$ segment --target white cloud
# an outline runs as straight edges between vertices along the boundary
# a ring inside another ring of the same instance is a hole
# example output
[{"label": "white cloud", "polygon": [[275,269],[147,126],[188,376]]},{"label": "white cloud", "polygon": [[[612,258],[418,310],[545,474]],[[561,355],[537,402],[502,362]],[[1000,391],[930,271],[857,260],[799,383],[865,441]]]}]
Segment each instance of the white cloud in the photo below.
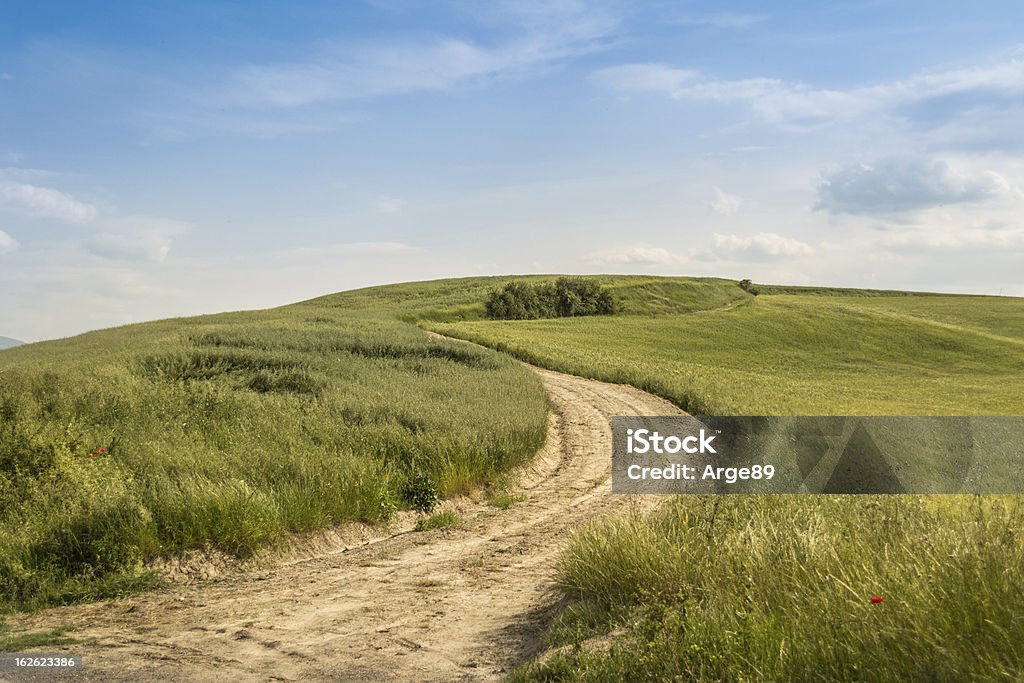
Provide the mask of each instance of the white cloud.
[{"label": "white cloud", "polygon": [[80,201],[68,194],[53,188],[38,186],[26,183],[0,181],[0,209],[6,209],[43,218],[49,218],[69,223],[88,223],[96,217],[98,210],[94,205]]},{"label": "white cloud", "polygon": [[799,256],[813,253],[814,248],[803,242],[774,233],[766,232],[747,237],[734,235],[715,234],[713,238],[715,254],[736,257],[751,257],[755,258]]},{"label": "white cloud", "polygon": [[282,257],[301,258],[307,258],[311,256],[324,256],[328,257],[337,256],[393,256],[414,254],[421,253],[421,249],[405,243],[392,241],[366,241],[362,242],[339,243],[323,247],[299,247],[288,249],[281,253]]},{"label": "white cloud", "polygon": [[914,211],[950,204],[979,202],[1010,193],[1009,183],[1000,175],[992,171],[972,173],[953,167],[945,161],[920,158],[890,158],[867,164],[862,163],[850,165],[826,175],[818,187],[818,200],[813,208],[834,213],[874,215]]},{"label": "white cloud", "polygon": [[952,252],[997,250],[1003,254],[1024,251],[1024,228],[1005,226],[974,226],[937,228],[933,226],[890,232],[885,232],[876,244],[887,249],[916,253],[923,249]]},{"label": "white cloud", "polygon": [[2,72],[1,74],[0,72],[0,80],[5,80],[3,81],[11,80],[14,78],[10,73],[6,72]]},{"label": "white cloud", "polygon": [[697,70],[673,68],[663,64],[653,63],[638,63],[606,68],[592,74],[592,80],[604,86],[618,91],[661,92],[678,99],[686,92],[686,88],[699,80],[701,76]]},{"label": "white cloud", "polygon": [[[23,181],[31,181],[43,178],[51,178],[60,175],[55,172],[41,169],[29,168],[14,166],[8,166],[0,169],[0,181],[6,180]],[[16,157],[12,156],[12,160]]]},{"label": "white cloud", "polygon": [[87,249],[95,255],[110,259],[159,263],[165,260],[172,247],[173,237],[189,230],[192,226],[181,222],[145,216],[124,216],[102,220],[104,230],[91,236],[86,243]]},{"label": "white cloud", "polygon": [[216,106],[267,107],[292,108],[319,103],[427,91],[446,91],[460,85],[478,83],[510,74],[527,72],[571,57],[601,49],[618,22],[614,13],[579,2],[539,3],[511,3],[471,3],[464,7],[479,21],[493,23],[512,30],[513,36],[491,45],[451,36],[428,40],[411,41],[391,40],[380,43],[328,43],[305,59],[291,62],[247,65],[230,74],[227,82],[208,98]]},{"label": "white cloud", "polygon": [[397,197],[385,196],[381,196],[374,200],[373,205],[374,209],[381,213],[397,213],[403,210],[407,204],[405,200]]},{"label": "white cloud", "polygon": [[736,213],[742,203],[741,199],[737,196],[729,194],[717,187],[714,187],[715,196],[714,200],[710,203],[711,208],[718,213],[726,216],[730,216]]},{"label": "white cloud", "polygon": [[615,249],[611,249],[593,253],[585,257],[586,262],[595,265],[669,265],[686,263],[688,259],[687,255],[677,254],[661,247],[640,245]]},{"label": "white cloud", "polygon": [[975,93],[981,95],[1014,95],[1024,89],[1024,59],[1018,50],[984,65],[923,72],[904,79],[844,90],[818,88],[805,83],[762,77],[728,80],[716,79],[687,68],[677,68],[658,63],[627,64],[598,70],[591,76],[597,83],[616,90],[659,92],[678,99],[745,103],[768,122],[799,126],[853,118],[871,111],[891,110],[907,105],[945,96]]},{"label": "white cloud", "polygon": [[13,251],[18,247],[18,243],[4,231],[0,230],[0,255]]}]

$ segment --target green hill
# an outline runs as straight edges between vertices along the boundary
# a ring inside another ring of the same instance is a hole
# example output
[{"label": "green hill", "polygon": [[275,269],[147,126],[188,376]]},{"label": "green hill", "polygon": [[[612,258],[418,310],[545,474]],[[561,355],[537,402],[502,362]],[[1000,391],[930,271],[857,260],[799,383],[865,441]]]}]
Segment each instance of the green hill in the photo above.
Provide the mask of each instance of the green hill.
[{"label": "green hill", "polygon": [[349,520],[381,522],[416,498],[410,486],[430,487],[445,496],[468,491],[530,457],[544,443],[548,406],[539,378],[505,355],[431,337],[415,326],[398,320],[404,297],[386,294],[369,306],[310,303],[273,310],[206,316],[133,325],[9,349],[0,356],[0,609],[98,598],[150,583],[143,564],[157,556],[205,546],[243,555],[292,533],[323,528]]},{"label": "green hill", "polygon": [[533,455],[545,437],[547,403],[538,378],[504,354],[428,337],[423,327],[466,338],[548,367],[647,388],[693,411],[732,413],[1020,414],[1024,405],[1024,303],[1022,299],[810,290],[753,296],[726,279],[595,276],[621,302],[622,314],[589,318],[501,322],[485,320],[483,302],[490,291],[514,279],[539,282],[556,276],[533,275],[407,283],[334,294],[271,310],[184,318],[128,326],[6,350],[0,363],[0,609],[92,599],[150,584],[144,563],[161,555],[207,546],[242,555],[292,534],[354,520],[382,522],[397,508],[409,506],[416,481],[449,496],[483,484]]},{"label": "green hill", "polygon": [[[431,324],[432,329],[506,351],[538,365],[608,381],[628,383],[661,395],[693,413],[755,415],[793,414],[936,415],[1019,414],[1024,410],[1024,299],[946,295],[910,296],[867,291],[864,297],[827,290],[731,299],[723,306],[724,293],[717,289],[701,311],[696,305],[685,315],[651,314],[651,305],[628,306],[622,316],[522,321],[465,321]],[[646,294],[645,285],[623,287],[628,297]]]}]

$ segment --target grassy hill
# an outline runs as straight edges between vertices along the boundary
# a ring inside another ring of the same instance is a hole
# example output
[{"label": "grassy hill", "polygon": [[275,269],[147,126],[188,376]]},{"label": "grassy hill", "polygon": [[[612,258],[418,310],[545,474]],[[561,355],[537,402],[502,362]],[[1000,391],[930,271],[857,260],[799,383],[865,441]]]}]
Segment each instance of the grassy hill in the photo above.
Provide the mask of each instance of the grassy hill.
[{"label": "grassy hill", "polygon": [[308,304],[269,311],[225,314],[134,325],[6,350],[0,358],[0,610],[102,597],[152,582],[143,565],[159,555],[208,546],[243,555],[292,533],[322,528],[350,520],[381,522],[411,501],[410,486],[427,486],[446,496],[467,491],[531,456],[545,439],[547,403],[539,379],[507,356],[429,337],[414,325],[399,321],[384,297],[369,308]]},{"label": "grassy hill", "polygon": [[[297,532],[353,520],[384,521],[395,507],[409,506],[408,486],[420,475],[444,494],[466,491],[529,457],[543,441],[547,405],[538,378],[502,353],[429,338],[421,327],[476,341],[543,366],[646,388],[694,412],[735,414],[1020,414],[1024,411],[1024,299],[761,286],[757,298],[723,279],[598,276],[623,305],[618,316],[502,322],[483,319],[485,296],[513,278],[467,278],[354,290],[276,309],[147,323],[12,349],[0,354],[0,610],[105,596],[147,585],[146,560],[203,545],[243,554]],[[517,673],[523,679],[616,680],[622,677],[807,680],[1012,679],[1024,669],[1024,620],[1019,599],[1024,562],[1023,513],[1016,500],[993,497],[690,497],[673,500],[658,514],[595,522],[571,539],[561,557],[557,581],[570,602],[550,633],[552,646],[573,646]],[[599,649],[590,647],[592,635],[610,634]],[[885,595],[884,607],[870,607],[867,597]]]},{"label": "grassy hill", "polygon": [[646,315],[650,310],[627,307],[623,316],[523,321],[468,321],[430,325],[442,333],[466,338],[543,366],[604,380],[631,384],[661,395],[693,413],[755,415],[797,414],[934,415],[1021,414],[1024,402],[1024,299],[958,296],[837,296],[809,290],[802,294],[766,295],[729,300],[727,309],[719,309],[723,296],[688,315]]}]

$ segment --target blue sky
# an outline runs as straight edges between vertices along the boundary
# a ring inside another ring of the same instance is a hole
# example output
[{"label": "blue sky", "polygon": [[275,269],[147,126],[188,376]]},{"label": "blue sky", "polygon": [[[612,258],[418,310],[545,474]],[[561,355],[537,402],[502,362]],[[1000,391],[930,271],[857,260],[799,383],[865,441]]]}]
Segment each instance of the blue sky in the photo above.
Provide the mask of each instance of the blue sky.
[{"label": "blue sky", "polygon": [[538,272],[615,272],[722,276],[779,282],[1024,295],[1024,133],[1024,6],[1017,2],[961,3],[914,2],[742,3],[576,1],[181,2],[36,3],[8,0],[0,10],[0,334],[33,340],[159,317],[275,305],[363,285],[461,275]]}]

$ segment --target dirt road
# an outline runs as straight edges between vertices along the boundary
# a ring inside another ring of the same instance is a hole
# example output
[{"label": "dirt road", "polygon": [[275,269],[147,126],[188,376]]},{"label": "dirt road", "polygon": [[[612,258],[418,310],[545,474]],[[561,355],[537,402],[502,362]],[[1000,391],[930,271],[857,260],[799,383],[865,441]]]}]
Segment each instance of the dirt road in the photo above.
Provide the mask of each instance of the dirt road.
[{"label": "dirt road", "polygon": [[543,626],[555,603],[550,589],[554,557],[569,533],[587,519],[625,509],[639,501],[610,493],[610,417],[614,415],[667,415],[680,413],[673,405],[636,389],[538,369],[554,407],[548,443],[532,470],[524,473],[517,489],[525,497],[505,511],[482,503],[462,502],[460,529],[408,532],[350,548],[339,548],[266,571],[235,574],[112,602],[58,609],[8,620],[14,628],[42,629],[66,623],[82,644],[49,649],[86,654],[85,668],[74,679],[103,681],[312,680],[489,680],[500,678],[536,650]]}]

